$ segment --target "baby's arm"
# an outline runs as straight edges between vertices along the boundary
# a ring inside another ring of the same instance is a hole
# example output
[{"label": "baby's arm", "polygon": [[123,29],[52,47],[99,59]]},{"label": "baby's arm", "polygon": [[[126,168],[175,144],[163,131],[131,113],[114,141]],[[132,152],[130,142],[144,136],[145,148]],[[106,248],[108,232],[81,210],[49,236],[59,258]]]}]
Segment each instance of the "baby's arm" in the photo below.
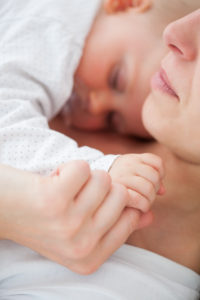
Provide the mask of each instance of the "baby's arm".
[{"label": "baby's arm", "polygon": [[142,216],[137,209],[126,208],[129,201],[129,195],[127,189],[120,184],[112,184],[109,174],[104,171],[91,171],[88,164],[83,161],[73,161],[60,167],[50,176],[42,176],[22,171],[16,170],[10,167],[0,165],[0,238],[11,240],[28,247],[36,251],[42,255],[61,264],[78,273],[87,274],[94,271],[117,249],[123,244],[131,233],[135,230],[149,222],[151,215]]},{"label": "baby's arm", "polygon": [[[99,151],[86,147],[79,147],[75,141],[49,128],[48,121],[60,111],[71,93],[74,73],[81,56],[81,47],[90,27],[92,21],[99,7],[99,0],[94,0],[79,11],[72,1],[49,1],[47,6],[47,1],[23,0],[2,0],[0,7],[0,91],[0,139],[1,143],[0,154],[0,163],[36,173],[45,174],[51,173],[57,166],[70,160],[86,160],[93,169],[99,169],[108,170],[113,161],[114,157],[109,155],[105,156]],[[78,0],[77,4],[83,2]]]},{"label": "baby's arm", "polygon": [[153,203],[155,199],[157,194],[162,195],[164,192],[164,188],[162,182],[164,175],[164,169],[163,164],[161,158],[153,154],[147,153],[142,154],[129,154],[123,155],[117,158],[111,167],[109,172],[111,176],[113,181],[122,184],[127,188],[129,192],[130,198],[129,206],[136,208],[145,213],[149,210]]}]

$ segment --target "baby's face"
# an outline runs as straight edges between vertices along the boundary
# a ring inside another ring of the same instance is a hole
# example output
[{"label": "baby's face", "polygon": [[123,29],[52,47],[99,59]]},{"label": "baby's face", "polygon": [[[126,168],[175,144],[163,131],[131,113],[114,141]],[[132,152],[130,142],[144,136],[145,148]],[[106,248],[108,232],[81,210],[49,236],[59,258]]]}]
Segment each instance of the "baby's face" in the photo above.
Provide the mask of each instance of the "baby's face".
[{"label": "baby's face", "polygon": [[154,28],[149,21],[148,12],[142,13],[136,13],[133,9],[127,12],[114,14],[115,15],[108,15],[102,12],[98,16],[90,33],[87,40],[82,59],[75,75],[74,91],[69,101],[71,120],[72,125],[80,128],[92,130],[103,129],[111,127],[121,133],[132,134],[144,137],[149,136],[143,125],[141,117],[141,111],[144,101],[150,90],[150,79],[152,75],[158,68],[166,49],[162,42],[162,34],[163,28]]}]

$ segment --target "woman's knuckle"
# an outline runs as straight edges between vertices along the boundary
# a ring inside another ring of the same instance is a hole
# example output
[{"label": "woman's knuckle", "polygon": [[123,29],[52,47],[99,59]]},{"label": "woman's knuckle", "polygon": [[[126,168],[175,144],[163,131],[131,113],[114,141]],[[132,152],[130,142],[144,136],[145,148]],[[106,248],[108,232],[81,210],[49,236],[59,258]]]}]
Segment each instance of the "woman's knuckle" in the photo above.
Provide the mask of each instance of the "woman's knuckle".
[{"label": "woman's knuckle", "polygon": [[79,259],[79,260],[82,259],[82,260],[87,257],[91,254],[94,248],[94,242],[92,238],[90,237],[83,237],[81,241],[80,239],[73,247],[73,252],[74,258]]},{"label": "woman's knuckle", "polygon": [[60,201],[56,200],[59,198],[55,197],[54,198],[54,193],[47,192],[49,193],[45,193],[35,202],[36,208],[37,209],[39,214],[43,215],[44,218],[56,218],[60,213]]},{"label": "woman's knuckle", "polygon": [[111,182],[111,178],[108,172],[102,170],[100,171],[99,172],[99,173],[102,179],[104,179],[106,183],[110,183]]},{"label": "woman's knuckle", "polygon": [[84,178],[88,178],[90,176],[90,172],[91,173],[89,164],[86,161],[82,160],[73,160],[69,162],[68,163],[68,170],[71,170],[69,171],[75,175],[73,176],[79,175],[81,174]]},{"label": "woman's knuckle", "polygon": [[90,173],[90,167],[88,163],[86,161],[82,160],[80,161],[78,161],[78,168],[83,172],[89,175]]},{"label": "woman's knuckle", "polygon": [[66,230],[67,237],[71,238],[75,236],[77,233],[78,235],[78,233],[81,228],[83,223],[81,217],[79,216],[74,217],[76,216],[73,217],[68,219],[67,223]]},{"label": "woman's knuckle", "polygon": [[82,275],[89,275],[93,273],[99,268],[99,264],[97,262],[93,262],[87,261],[88,262],[83,262],[76,265],[77,266],[73,268],[75,272],[76,272]]},{"label": "woman's knuckle", "polygon": [[111,178],[108,172],[101,170],[95,170],[94,173],[95,178],[98,180],[99,184],[100,184],[105,188],[109,188],[111,185]]},{"label": "woman's knuckle", "polygon": [[86,270],[86,275],[89,275],[93,273],[98,270],[99,266],[100,265],[96,262],[94,262],[92,263],[87,265]]}]

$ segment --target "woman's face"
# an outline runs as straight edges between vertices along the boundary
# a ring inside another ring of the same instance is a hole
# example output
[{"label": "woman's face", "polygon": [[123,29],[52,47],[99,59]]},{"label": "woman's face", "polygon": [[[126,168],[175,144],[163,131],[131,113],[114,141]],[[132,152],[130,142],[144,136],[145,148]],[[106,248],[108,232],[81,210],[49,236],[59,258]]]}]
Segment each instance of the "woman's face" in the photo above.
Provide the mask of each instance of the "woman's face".
[{"label": "woman's face", "polygon": [[164,40],[170,50],[169,54],[162,60],[160,71],[154,75],[151,82],[152,92],[148,98],[143,108],[143,120],[145,125],[148,130],[156,139],[170,148],[176,154],[185,160],[195,163],[200,163],[200,9],[193,13],[177,21],[170,24],[166,29],[164,33]]}]

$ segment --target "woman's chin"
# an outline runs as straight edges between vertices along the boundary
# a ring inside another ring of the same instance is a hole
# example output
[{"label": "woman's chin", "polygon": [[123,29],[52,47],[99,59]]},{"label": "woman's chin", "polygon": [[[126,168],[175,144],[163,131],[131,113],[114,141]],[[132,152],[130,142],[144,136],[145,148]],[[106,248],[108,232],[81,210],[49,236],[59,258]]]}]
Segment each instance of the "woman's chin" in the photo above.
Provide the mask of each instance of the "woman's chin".
[{"label": "woman's chin", "polygon": [[145,128],[146,132],[148,132],[148,135],[153,137],[154,138],[155,138],[154,131],[155,121],[154,115],[152,111],[152,107],[149,102],[150,102],[150,99],[148,97],[143,106],[142,113],[142,118],[143,124]]}]

